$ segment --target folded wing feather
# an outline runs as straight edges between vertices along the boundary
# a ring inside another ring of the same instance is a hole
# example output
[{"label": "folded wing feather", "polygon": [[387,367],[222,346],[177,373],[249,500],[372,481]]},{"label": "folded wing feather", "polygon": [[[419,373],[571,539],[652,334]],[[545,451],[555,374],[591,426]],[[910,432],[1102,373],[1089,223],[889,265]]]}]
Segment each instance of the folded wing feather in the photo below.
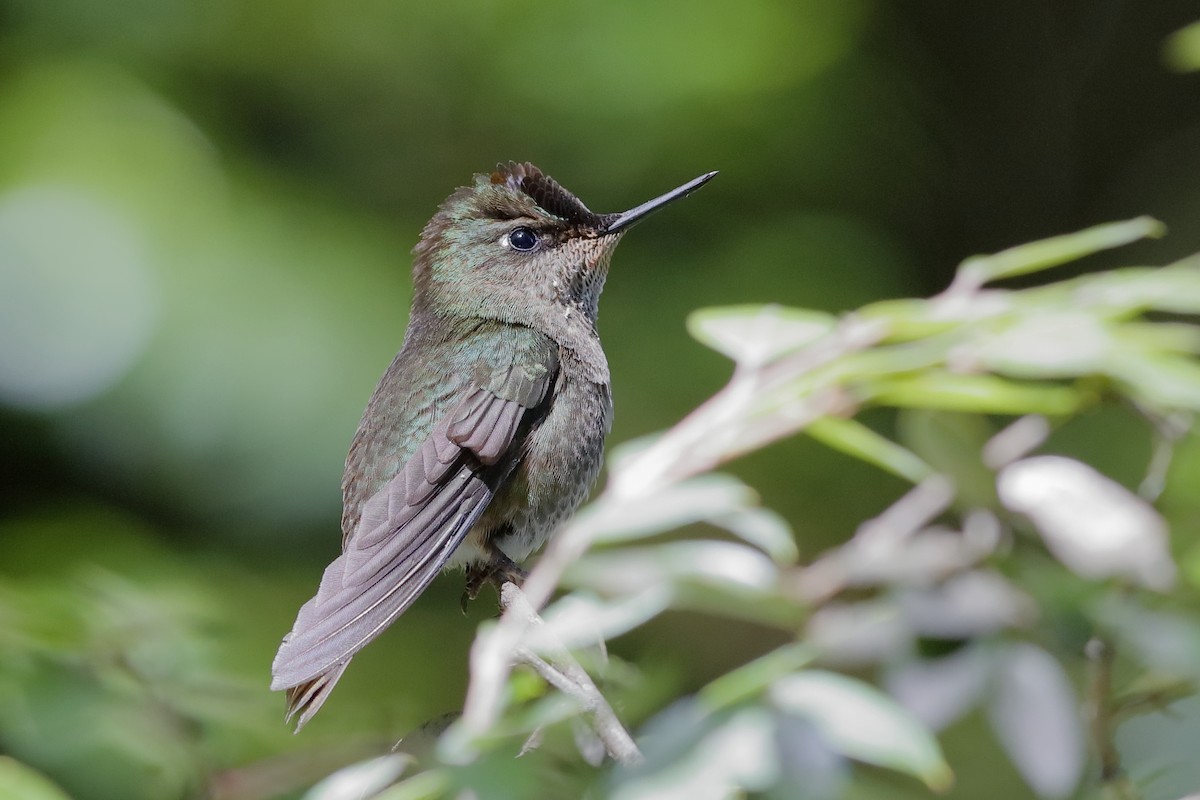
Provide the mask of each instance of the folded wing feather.
[{"label": "folded wing feather", "polygon": [[351,657],[407,609],[435,577],[472,528],[515,463],[516,440],[530,425],[545,399],[556,370],[537,365],[516,365],[494,372],[484,386],[474,386],[439,423],[397,475],[365,503],[358,527],[345,543],[344,552],[325,569],[317,594],[302,607],[291,632],[285,637],[273,665],[272,689],[288,689],[289,717],[300,711],[297,730],[319,709]]}]

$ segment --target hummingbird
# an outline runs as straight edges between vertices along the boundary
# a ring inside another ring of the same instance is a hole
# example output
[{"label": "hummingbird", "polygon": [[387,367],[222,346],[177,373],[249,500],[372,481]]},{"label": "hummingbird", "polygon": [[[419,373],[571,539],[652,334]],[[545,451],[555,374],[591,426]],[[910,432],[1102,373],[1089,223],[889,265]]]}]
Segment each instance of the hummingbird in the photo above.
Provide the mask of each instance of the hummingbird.
[{"label": "hummingbird", "polygon": [[524,575],[519,566],[583,502],[599,472],[612,417],[609,367],[597,332],[598,303],[615,246],[629,228],[660,208],[693,192],[718,174],[712,171],[623,213],[598,214],[531,163],[507,162],[451,194],[425,226],[413,251],[413,300],[403,345],[376,387],[350,445],[343,478],[342,553],[325,569],[316,595],[304,604],[273,661],[271,689],[286,690],[288,721],[297,716],[297,732],[317,713],[354,655],[397,619],[444,569],[465,568],[464,604],[487,583],[520,582]]}]

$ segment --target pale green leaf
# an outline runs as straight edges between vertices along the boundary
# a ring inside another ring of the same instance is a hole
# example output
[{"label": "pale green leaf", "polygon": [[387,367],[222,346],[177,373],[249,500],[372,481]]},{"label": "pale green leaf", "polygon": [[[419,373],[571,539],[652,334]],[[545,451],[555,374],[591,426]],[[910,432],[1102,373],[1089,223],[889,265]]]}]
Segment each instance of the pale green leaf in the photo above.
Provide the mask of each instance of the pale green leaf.
[{"label": "pale green leaf", "polygon": [[737,512],[757,501],[757,496],[749,487],[729,475],[711,473],[682,482],[668,485],[648,496],[618,500],[605,496],[585,509],[576,517],[575,524],[587,526],[596,542],[617,542],[646,537],[661,532]]},{"label": "pale green leaf", "polygon": [[1169,675],[1184,676],[1200,681],[1200,621],[1195,615],[1143,608],[1133,597],[1121,597],[1113,595],[1102,598],[1092,612],[1094,617],[1103,620],[1117,635],[1119,648],[1124,652],[1133,653],[1142,664]]},{"label": "pale green leaf", "polygon": [[[874,598],[855,602],[832,601],[822,605],[811,613],[804,630],[804,641],[822,654],[829,662],[844,666],[873,664],[885,661],[908,650],[912,642],[914,634],[893,597],[889,595],[882,595]],[[856,583],[864,582],[855,574]]]},{"label": "pale green leaf", "polygon": [[995,432],[989,420],[982,415],[918,408],[902,409],[897,419],[897,429],[899,440],[932,467],[934,471],[951,479],[960,505],[967,507],[989,507],[995,504],[995,474],[983,462],[982,451]]},{"label": "pale green leaf", "polygon": [[947,656],[934,659],[917,659],[893,665],[887,670],[885,684],[890,694],[925,724],[934,730],[942,730],[960,718],[977,703],[987,684],[989,678],[991,653],[984,647],[977,645],[960,649]]},{"label": "pale green leaf", "polygon": [[441,770],[428,770],[414,775],[374,796],[371,800],[433,800],[445,797],[451,788],[451,784],[448,774]]},{"label": "pale green leaf", "polygon": [[977,286],[1000,279],[1032,273],[1076,260],[1096,252],[1121,246],[1148,237],[1158,238],[1166,232],[1162,223],[1149,217],[1140,217],[1131,220],[1100,225],[1078,232],[1054,237],[1018,246],[990,256],[977,256],[966,260],[960,265],[956,283],[961,282],[969,286]]},{"label": "pale green leaf", "polygon": [[1196,411],[1200,409],[1200,365],[1193,359],[1164,354],[1152,355],[1135,352],[1119,359],[1110,368],[1110,375],[1127,385],[1127,391],[1153,407],[1163,410],[1179,409]]},{"label": "pale green leaf", "polygon": [[[1076,308],[1098,309],[1126,313],[1151,309],[1183,314],[1200,312],[1200,257],[1194,256],[1171,265],[1159,268],[1125,268],[1097,274],[1082,276],[1066,283],[1071,287],[1071,301]],[[1043,289],[1034,289],[1026,293],[1041,296]]]},{"label": "pale green leaf", "polygon": [[970,293],[944,294],[931,299],[914,299],[910,298],[886,300],[867,305],[855,313],[855,317],[884,323],[887,327],[889,341],[906,341],[916,339],[928,339],[943,333],[952,335],[964,325],[976,323],[1011,313],[1018,303],[1018,294],[997,289]]},{"label": "pale green leaf", "polygon": [[834,374],[839,381],[851,381],[930,369],[942,365],[960,340],[959,335],[947,334],[894,345],[882,346],[847,354],[823,369]]},{"label": "pale green leaf", "polygon": [[792,643],[779,648],[727,673],[713,681],[700,692],[700,700],[713,711],[737,704],[765,690],[778,679],[790,674],[812,662],[817,654],[813,648],[801,643]]},{"label": "pale green leaf", "polygon": [[953,775],[934,736],[914,717],[885,694],[863,682],[827,671],[807,670],[778,679],[769,691],[772,701],[780,710],[806,718],[836,750],[856,760],[904,772],[918,778],[937,791],[948,789],[953,781]]},{"label": "pale green leaf", "polygon": [[628,773],[608,796],[616,800],[726,800],[734,789],[761,791],[771,786],[779,776],[778,750],[775,744],[775,731],[771,715],[762,707],[743,709],[717,724],[681,756],[659,765],[657,769]]},{"label": "pale green leaf", "polygon": [[936,304],[924,299],[903,298],[877,301],[859,309],[855,314],[863,319],[883,321],[887,326],[889,339],[895,341],[904,341],[928,337],[953,329],[959,320],[945,318],[937,314]]},{"label": "pale green leaf", "polygon": [[950,410],[988,414],[1003,414],[1018,415],[1035,413],[1052,416],[1068,414],[1078,409],[1083,400],[1081,393],[1072,387],[1017,382],[991,375],[958,374],[938,371],[931,371],[921,374],[882,380],[865,390],[875,403],[894,406]]},{"label": "pale green leaf", "polygon": [[687,326],[690,333],[699,341],[728,356],[740,364],[753,367],[767,363],[785,353],[799,348],[827,334],[837,324],[834,317],[824,313],[772,305],[741,305],[697,310],[688,317]]},{"label": "pale green leaf", "polygon": [[907,626],[919,635],[944,641],[979,639],[988,634],[1018,626],[1036,616],[1036,607],[1024,592],[999,573],[982,569],[962,572],[934,585],[908,589],[899,593],[898,602]]},{"label": "pale green leaf", "polygon": [[1008,328],[989,332],[976,338],[962,356],[993,371],[1020,378],[1056,378],[1080,376],[1100,372],[1115,348],[1113,336],[1107,325],[1091,313],[1066,308],[1023,316]]},{"label": "pale green leaf", "polygon": [[1005,506],[1029,518],[1051,552],[1070,569],[1085,578],[1098,579],[1121,576],[1151,589],[1166,590],[1172,586],[1177,571],[1169,551],[1168,529],[1164,519],[1148,502],[1083,462],[1059,456],[1037,456],[1017,461],[1003,469],[997,480],[998,495]]},{"label": "pale green leaf", "polygon": [[1200,695],[1194,695],[1174,702],[1157,713],[1134,717],[1117,728],[1115,737],[1122,769],[1136,785],[1138,792],[1135,796],[1140,800],[1198,800],[1197,791],[1200,787],[1200,760],[1197,756],[1197,744],[1200,740]]},{"label": "pale green leaf", "polygon": [[695,539],[669,542],[638,548],[626,548],[590,554],[586,562],[572,568],[572,575],[587,574],[593,579],[603,574],[603,585],[613,592],[634,592],[668,581],[687,580],[752,590],[766,590],[775,586],[780,575],[777,565],[757,549],[735,542]]},{"label": "pale green leaf", "polygon": [[609,607],[605,603],[593,608],[586,621],[573,618],[562,624],[562,637],[570,639],[576,635],[589,636],[588,625],[604,625],[611,635],[621,633],[664,609],[667,605],[755,620],[761,623],[787,625],[794,623],[798,613],[782,594],[779,568],[775,562],[756,549],[739,543],[707,540],[670,542],[635,548],[622,548],[592,553],[569,568],[564,580],[570,585],[586,587],[604,595],[622,597],[612,603],[636,602],[634,606]]},{"label": "pale green leaf", "polygon": [[405,754],[392,754],[353,764],[336,771],[311,788],[304,796],[304,800],[357,800],[361,798],[373,796],[394,782],[414,760]]},{"label": "pale green leaf", "polygon": [[543,611],[545,625],[532,627],[526,637],[526,643],[537,652],[549,652],[562,647],[574,648],[588,646],[617,637],[643,624],[669,608],[673,591],[671,585],[666,581],[643,586],[640,590],[613,600],[604,600],[594,595],[577,592],[567,595]]},{"label": "pale green leaf", "polygon": [[810,424],[806,430],[810,436],[834,449],[872,464],[892,474],[916,484],[933,474],[930,466],[911,451],[883,436],[853,419],[827,417]]},{"label": "pale green leaf", "polygon": [[711,523],[726,529],[746,542],[760,549],[768,555],[778,564],[793,564],[799,557],[799,553],[792,530],[783,517],[771,510],[759,507],[748,507],[727,514],[713,517]]},{"label": "pale green leaf", "polygon": [[1159,354],[1175,354],[1192,355],[1200,352],[1200,326],[1181,322],[1125,322],[1113,326],[1113,334],[1120,342],[1123,348],[1141,351],[1152,356]]},{"label": "pale green leaf", "polygon": [[0,755],[0,797],[24,800],[70,800],[68,795],[40,773],[8,756]]},{"label": "pale green leaf", "polygon": [[1072,794],[1084,768],[1085,754],[1079,706],[1069,680],[1058,662],[1044,650],[1029,644],[1017,644],[1012,647],[995,669],[996,692],[988,704],[989,719],[1002,745],[1021,774],[1040,797],[1063,798]]}]

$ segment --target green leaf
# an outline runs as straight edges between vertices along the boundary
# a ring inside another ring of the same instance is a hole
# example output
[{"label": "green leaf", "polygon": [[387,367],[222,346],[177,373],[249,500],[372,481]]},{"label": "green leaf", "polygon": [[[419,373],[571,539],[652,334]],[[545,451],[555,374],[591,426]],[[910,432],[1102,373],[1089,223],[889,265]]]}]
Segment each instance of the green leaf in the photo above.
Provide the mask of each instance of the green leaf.
[{"label": "green leaf", "polygon": [[673,758],[657,758],[649,753],[651,769],[633,770],[616,776],[619,783],[607,796],[616,800],[722,800],[736,794],[730,790],[743,789],[759,792],[770,787],[779,777],[779,751],[775,744],[775,729],[771,715],[762,707],[749,707],[737,711],[719,720],[680,714],[678,719],[661,721],[655,734],[658,739],[684,741],[695,735],[696,724],[711,726],[700,739]]},{"label": "green leaf", "polygon": [[451,787],[451,782],[447,773],[442,770],[428,770],[414,775],[374,796],[371,800],[432,800],[446,796]]},{"label": "green leaf", "polygon": [[593,595],[580,592],[574,592],[560,599],[543,612],[545,625],[533,627],[526,635],[525,642],[536,652],[552,652],[558,648],[586,647],[601,641],[607,641],[643,624],[669,608],[673,588],[667,580],[659,583],[644,584],[640,591],[633,592],[613,600],[603,600]]},{"label": "green leaf", "polygon": [[1129,393],[1160,410],[1182,409],[1191,410],[1200,410],[1200,366],[1194,359],[1166,354],[1153,355],[1133,353],[1119,359],[1110,369],[1111,375],[1125,384]]},{"label": "green leaf", "polygon": [[1179,322],[1126,322],[1114,326],[1113,333],[1123,346],[1154,356],[1160,353],[1166,354],[1193,355],[1200,352],[1200,326]]},{"label": "green leaf", "polygon": [[996,692],[989,702],[988,717],[1002,745],[1018,770],[1039,796],[1053,798],[1069,797],[1078,782],[1084,766],[1085,754],[1078,704],[1068,678],[1057,660],[1040,648],[1026,643],[1012,646],[995,670]]},{"label": "green leaf", "polygon": [[733,359],[739,364],[751,367],[760,366],[814,341],[832,330],[837,322],[833,316],[820,312],[790,308],[777,305],[741,305],[736,306],[702,309],[694,312],[688,317],[687,328],[694,338]]},{"label": "green leaf", "polygon": [[349,765],[333,773],[311,788],[304,796],[304,800],[358,800],[365,797],[371,797],[394,782],[413,762],[412,757],[404,754],[392,754]]},{"label": "green leaf", "polygon": [[732,476],[716,473],[710,473],[680,483],[668,485],[651,495],[629,500],[614,501],[604,498],[581,511],[573,524],[589,526],[594,541],[611,543],[643,538],[665,531],[737,512],[757,501],[757,497],[751,489]]},{"label": "green leaf", "polygon": [[[692,608],[712,613],[752,619],[763,624],[794,625],[798,614],[782,593],[779,566],[757,549],[732,541],[688,540],[590,553],[567,570],[566,583],[589,588],[608,597],[618,596],[610,605],[596,601],[587,607],[573,602],[577,595],[568,595],[546,612],[547,622],[554,618],[557,635],[569,643],[578,639],[581,645],[594,642],[598,634],[617,635],[636,626],[668,607]],[[557,608],[580,605],[559,622]]]},{"label": "green leaf", "polygon": [[1139,793],[1134,796],[1149,800],[1192,800],[1200,783],[1200,760],[1196,756],[1196,744],[1200,739],[1200,694],[1171,703],[1162,712],[1132,718],[1117,729],[1115,737],[1122,769],[1134,783]]},{"label": "green leaf", "polygon": [[0,798],[20,798],[20,800],[70,800],[68,795],[40,773],[10,757],[0,755]]},{"label": "green leaf", "polygon": [[623,548],[589,554],[570,568],[568,574],[572,580],[602,586],[610,593],[639,593],[649,588],[683,580],[690,580],[719,585],[735,586],[749,590],[763,590],[774,586],[779,578],[779,571],[775,563],[758,550],[736,542],[696,539],[670,542],[634,548]]},{"label": "green leaf", "polygon": [[843,754],[860,761],[901,771],[918,778],[935,791],[947,790],[953,784],[953,775],[934,736],[914,717],[886,695],[866,683],[827,671],[807,670],[780,678],[771,688],[770,695],[775,705],[783,711],[800,716],[811,722],[826,741]]},{"label": "green leaf", "polygon": [[960,343],[961,337],[955,334],[949,333],[941,336],[936,336],[889,346],[881,346],[845,355],[823,369],[832,372],[840,381],[852,381],[931,369],[943,365],[953,348]]},{"label": "green leaf", "polygon": [[718,710],[733,706],[762,692],[777,680],[811,663],[818,655],[813,648],[801,643],[792,643],[779,648],[727,673],[708,684],[699,694],[700,700],[711,710]]},{"label": "green leaf", "polygon": [[894,663],[887,667],[885,685],[889,693],[932,730],[940,731],[958,720],[977,704],[988,683],[992,656],[985,644],[960,648],[946,656],[930,659],[915,658]]},{"label": "green leaf", "polygon": [[1177,569],[1170,556],[1168,526],[1156,509],[1145,500],[1083,462],[1059,456],[1034,456],[1010,464],[1001,471],[997,483],[999,496],[1006,507],[1029,518],[1051,552],[1068,568],[1086,579],[1102,579],[1119,576],[1149,588],[1166,591],[1173,585]]},{"label": "green leaf", "polygon": [[769,555],[777,564],[786,565],[795,563],[799,557],[799,553],[792,530],[783,517],[771,510],[759,507],[749,507],[729,513],[713,517],[710,522],[725,529]]},{"label": "green leaf", "polygon": [[864,306],[857,311],[855,315],[864,319],[883,321],[887,326],[889,340],[904,341],[928,337],[953,329],[958,323],[958,319],[948,319],[938,313],[937,304],[924,299],[903,298],[878,301]]},{"label": "green leaf", "polygon": [[933,469],[914,453],[853,419],[827,417],[810,424],[806,430],[810,436],[832,448],[872,464],[890,473],[916,484],[933,474]]},{"label": "green leaf", "polygon": [[888,340],[894,342],[927,339],[944,333],[954,337],[964,325],[972,324],[1011,313],[1019,296],[1014,292],[993,290],[973,294],[943,295],[930,299],[914,299],[910,298],[886,300],[866,305],[854,314],[857,317],[886,325]]},{"label": "green leaf", "polygon": [[982,414],[1007,414],[1011,415],[1040,414],[1051,416],[1069,414],[1079,409],[1085,397],[1074,387],[1019,382],[992,375],[958,374],[940,371],[930,371],[920,374],[882,380],[863,390],[874,403],[891,406],[961,411]]},{"label": "green leaf", "polygon": [[1048,290],[1060,285],[1070,286],[1070,300],[1076,308],[1104,309],[1114,312],[1128,313],[1150,309],[1183,314],[1200,313],[1200,257],[1193,256],[1168,266],[1159,268],[1125,268],[1092,275],[1086,275],[1064,283],[1027,291],[1022,294],[1040,297]]},{"label": "green leaf", "polygon": [[984,416],[932,410],[919,409],[903,409],[898,418],[898,434],[901,441],[940,474],[949,477],[953,482],[959,505],[965,507],[992,507],[995,503],[995,474],[983,463],[982,450],[995,433],[989,421]]},{"label": "green leaf", "polygon": [[968,259],[961,264],[955,282],[974,288],[992,281],[1032,273],[1073,261],[1096,252],[1121,246],[1148,237],[1157,238],[1165,234],[1165,225],[1149,217],[1140,217],[1126,221],[1100,225],[1078,232],[1050,238],[1015,247],[990,256],[978,256]]},{"label": "green leaf", "polygon": [[993,371],[1020,378],[1056,378],[1081,376],[1100,372],[1114,349],[1114,336],[1108,327],[1093,313],[1065,308],[1031,314],[1018,319],[1013,325],[998,331],[989,330],[976,337],[963,355],[967,360],[977,362]]},{"label": "green leaf", "polygon": [[1105,625],[1116,634],[1121,652],[1132,652],[1142,664],[1168,675],[1185,676],[1193,680],[1200,680],[1200,621],[1193,615],[1145,608],[1133,598],[1111,595],[1100,598],[1091,612],[1095,619],[1103,620]]}]

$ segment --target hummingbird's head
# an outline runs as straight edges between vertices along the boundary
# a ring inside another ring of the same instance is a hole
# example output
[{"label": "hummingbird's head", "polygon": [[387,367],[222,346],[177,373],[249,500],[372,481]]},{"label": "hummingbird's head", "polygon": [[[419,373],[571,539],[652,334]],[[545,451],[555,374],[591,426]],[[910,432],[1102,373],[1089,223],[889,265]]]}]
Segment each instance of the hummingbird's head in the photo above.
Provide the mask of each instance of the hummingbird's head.
[{"label": "hummingbird's head", "polygon": [[437,314],[492,319],[535,327],[549,315],[581,316],[593,325],[612,251],[627,228],[657,209],[699,187],[717,173],[710,173],[625,213],[597,214],[533,164],[508,162],[489,174],[475,175],[475,184],[455,190],[425,227],[414,253],[415,308],[426,308]]}]

